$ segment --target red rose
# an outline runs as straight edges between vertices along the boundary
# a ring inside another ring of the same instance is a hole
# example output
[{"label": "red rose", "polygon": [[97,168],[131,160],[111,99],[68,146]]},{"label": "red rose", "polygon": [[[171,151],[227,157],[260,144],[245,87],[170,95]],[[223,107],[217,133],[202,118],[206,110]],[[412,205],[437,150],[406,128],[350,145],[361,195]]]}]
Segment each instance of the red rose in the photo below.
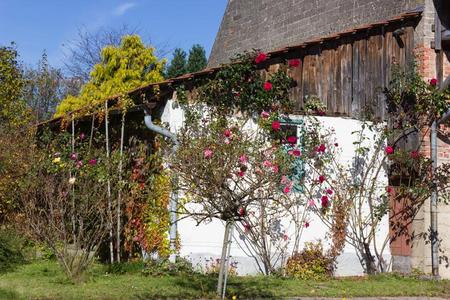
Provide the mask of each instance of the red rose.
[{"label": "red rose", "polygon": [[272,124],[272,129],[276,131],[278,131],[281,127],[281,123],[278,121],[273,121]]},{"label": "red rose", "polygon": [[327,196],[322,196],[321,201],[321,203],[322,207],[328,207],[329,201]]},{"label": "red rose", "polygon": [[264,85],[264,90],[268,92],[269,91],[272,89],[272,84],[269,82],[265,82]]},{"label": "red rose", "polygon": [[337,147],[340,145],[337,143],[335,143],[334,146]]},{"label": "red rose", "polygon": [[240,217],[245,216],[245,209],[242,207],[240,207],[238,212]]},{"label": "red rose", "polygon": [[288,143],[292,144],[296,144],[297,142],[297,137],[295,136],[289,136],[287,140],[288,142]]},{"label": "red rose", "polygon": [[386,192],[389,194],[391,194],[393,192],[393,188],[390,186],[389,186],[386,188]]},{"label": "red rose", "polygon": [[231,135],[231,130],[227,129],[225,130],[224,131],[224,136],[226,137],[230,137]]},{"label": "red rose", "polygon": [[416,159],[420,157],[420,153],[416,151],[411,151],[410,153],[410,157],[414,159]]},{"label": "red rose", "polygon": [[255,59],[255,63],[258,64],[262,63],[263,62],[267,59],[267,55],[264,53],[259,53],[259,54]]},{"label": "red rose", "polygon": [[295,157],[300,157],[301,155],[301,151],[297,149],[294,149],[296,150],[292,150],[294,151],[292,152]]},{"label": "red rose", "polygon": [[333,190],[332,189],[328,189],[326,190],[327,194],[332,195],[333,194]]},{"label": "red rose", "polygon": [[387,146],[385,149],[385,153],[388,155],[390,155],[394,153],[394,148],[391,146]]},{"label": "red rose", "polygon": [[430,85],[435,87],[436,85],[437,87],[438,81],[436,78],[432,78],[430,81]]},{"label": "red rose", "polygon": [[304,225],[305,228],[307,228],[311,225],[310,224],[309,222],[305,222]]},{"label": "red rose", "polygon": [[289,68],[290,67],[299,67],[301,63],[300,59],[292,59],[288,61]]},{"label": "red rose", "polygon": [[246,222],[243,226],[246,232],[250,230],[251,226],[247,223]]},{"label": "red rose", "polygon": [[319,147],[318,146],[316,151],[320,153],[324,153],[326,149],[326,146],[323,144],[322,143]]},{"label": "red rose", "polygon": [[326,178],[324,177],[326,176],[320,175],[319,178],[319,182],[322,183],[324,182]]}]

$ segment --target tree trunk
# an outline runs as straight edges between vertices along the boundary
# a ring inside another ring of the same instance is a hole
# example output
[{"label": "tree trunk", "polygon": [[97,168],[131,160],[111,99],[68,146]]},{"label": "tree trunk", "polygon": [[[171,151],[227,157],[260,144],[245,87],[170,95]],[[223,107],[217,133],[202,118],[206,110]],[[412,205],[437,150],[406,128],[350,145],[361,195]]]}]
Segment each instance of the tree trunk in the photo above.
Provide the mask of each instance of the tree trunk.
[{"label": "tree trunk", "polygon": [[224,236],[220,264],[219,274],[217,290],[217,295],[221,296],[222,295],[223,285],[225,274],[228,270],[225,269],[226,266],[225,262],[227,254],[227,250],[229,243],[229,238],[231,226],[232,222],[228,221],[226,221]]}]

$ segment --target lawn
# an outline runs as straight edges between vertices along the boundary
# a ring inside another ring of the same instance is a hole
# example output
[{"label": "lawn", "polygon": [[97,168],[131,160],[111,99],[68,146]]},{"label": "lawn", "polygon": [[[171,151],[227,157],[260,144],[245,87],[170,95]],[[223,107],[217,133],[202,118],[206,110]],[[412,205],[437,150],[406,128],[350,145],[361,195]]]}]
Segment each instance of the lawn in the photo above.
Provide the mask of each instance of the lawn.
[{"label": "lawn", "polygon": [[[0,275],[0,299],[151,299],[160,298],[165,299],[214,298],[216,278],[201,275],[162,277],[148,277],[141,275],[139,268],[130,268],[125,274],[108,274],[104,266],[96,265],[90,273],[85,283],[76,285],[67,280],[54,261],[39,261],[18,267],[15,271]],[[347,297],[358,296],[433,296],[450,297],[450,281],[422,281],[417,279],[391,275],[383,276],[336,279],[324,281],[303,281],[270,277],[231,277],[227,295],[235,295],[240,299],[259,297],[260,298],[277,298],[303,296]]]}]

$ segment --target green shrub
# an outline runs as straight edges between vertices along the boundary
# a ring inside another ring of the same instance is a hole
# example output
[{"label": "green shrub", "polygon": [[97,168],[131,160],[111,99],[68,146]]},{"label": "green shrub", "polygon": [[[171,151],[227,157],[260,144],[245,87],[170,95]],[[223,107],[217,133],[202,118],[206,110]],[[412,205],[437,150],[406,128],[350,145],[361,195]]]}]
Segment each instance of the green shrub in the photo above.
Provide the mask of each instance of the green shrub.
[{"label": "green shrub", "polygon": [[288,260],[286,266],[286,273],[288,276],[304,280],[312,279],[317,280],[324,279],[333,275],[334,267],[334,260],[325,254],[321,242],[314,243],[305,243],[305,248],[301,252],[293,254]]},{"label": "green shrub", "polygon": [[177,257],[177,261],[174,263],[168,262],[170,261],[166,259],[154,260],[150,260],[146,262],[145,267],[142,273],[147,276],[164,276],[183,275],[187,275],[194,274],[195,272],[191,262],[185,258]]},{"label": "green shrub", "polygon": [[0,273],[6,272],[11,270],[15,266],[24,262],[25,260],[23,253],[24,241],[15,231],[8,229],[0,229]]}]

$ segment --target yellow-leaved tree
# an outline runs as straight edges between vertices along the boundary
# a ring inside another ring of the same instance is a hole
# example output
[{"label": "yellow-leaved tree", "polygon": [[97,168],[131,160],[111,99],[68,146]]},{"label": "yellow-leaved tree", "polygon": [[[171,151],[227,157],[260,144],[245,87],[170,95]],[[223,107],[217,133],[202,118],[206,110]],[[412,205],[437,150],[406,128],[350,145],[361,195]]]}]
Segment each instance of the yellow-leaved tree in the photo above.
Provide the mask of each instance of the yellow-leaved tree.
[{"label": "yellow-leaved tree", "polygon": [[128,35],[123,37],[119,47],[108,46],[103,49],[101,54],[102,62],[96,65],[91,72],[91,79],[83,86],[79,96],[69,96],[60,103],[56,110],[55,117],[63,116],[65,113],[83,108],[95,106],[108,97],[123,94],[130,90],[149,83],[158,82],[163,80],[162,72],[164,71],[165,59],[159,60],[154,53],[154,48],[145,46],[138,35]]}]

